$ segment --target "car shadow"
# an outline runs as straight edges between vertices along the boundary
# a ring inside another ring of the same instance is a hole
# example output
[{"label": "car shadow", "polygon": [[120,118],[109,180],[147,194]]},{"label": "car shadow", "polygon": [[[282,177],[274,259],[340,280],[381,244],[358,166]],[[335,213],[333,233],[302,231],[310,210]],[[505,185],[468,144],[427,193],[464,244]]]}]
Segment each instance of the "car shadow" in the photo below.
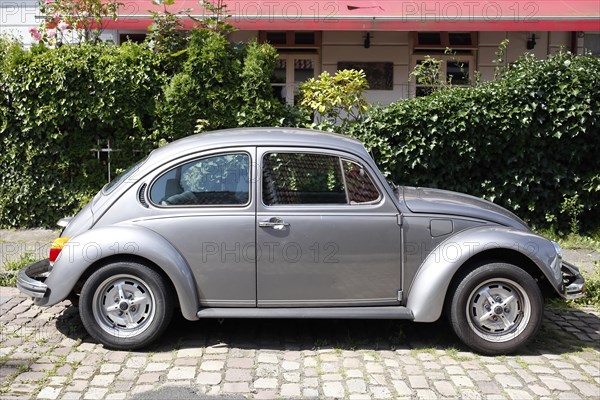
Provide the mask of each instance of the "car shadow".
[{"label": "car shadow", "polygon": [[[349,320],[327,319],[229,319],[225,320],[205,319],[198,321],[186,321],[180,314],[176,313],[168,329],[161,339],[140,352],[163,352],[194,347],[223,347],[247,349],[303,351],[328,348],[340,350],[396,350],[400,349],[433,351],[437,350],[470,351],[456,336],[447,320],[443,318],[433,323],[418,323],[402,320]],[[553,310],[547,311],[540,331],[533,341],[516,355],[555,354],[571,353],[593,348],[600,351],[600,344],[595,341],[588,341],[579,339],[573,331],[574,326],[558,321],[554,317],[557,313],[562,314],[568,319],[581,321],[580,317],[570,317],[581,310]],[[77,307],[70,306],[59,315],[56,321],[57,329],[66,336],[86,342],[95,343],[94,339],[89,336],[82,325]],[[600,318],[589,312],[585,317],[587,326],[600,326]]]}]

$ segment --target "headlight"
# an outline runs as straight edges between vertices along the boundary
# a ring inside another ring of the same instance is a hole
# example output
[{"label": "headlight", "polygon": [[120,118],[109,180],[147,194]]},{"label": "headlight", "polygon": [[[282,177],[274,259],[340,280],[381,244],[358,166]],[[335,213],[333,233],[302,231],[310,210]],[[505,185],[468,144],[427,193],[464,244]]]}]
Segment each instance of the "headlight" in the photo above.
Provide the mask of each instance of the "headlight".
[{"label": "headlight", "polygon": [[561,247],[560,246],[557,242],[551,241],[558,256],[562,259],[563,256]]}]

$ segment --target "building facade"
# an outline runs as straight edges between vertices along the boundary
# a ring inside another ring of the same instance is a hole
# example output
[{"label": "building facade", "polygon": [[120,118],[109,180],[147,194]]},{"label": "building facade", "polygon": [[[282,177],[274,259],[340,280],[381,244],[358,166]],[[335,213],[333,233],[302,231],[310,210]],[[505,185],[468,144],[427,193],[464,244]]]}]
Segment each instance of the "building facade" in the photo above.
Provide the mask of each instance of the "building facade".
[{"label": "building facade", "polygon": [[[420,95],[424,89],[409,79],[410,72],[429,55],[442,61],[441,72],[456,85],[470,85],[477,74],[485,81],[493,78],[499,46],[503,40],[508,39],[504,63],[511,63],[527,51],[541,59],[562,49],[581,54],[586,51],[600,56],[600,2],[596,0],[560,0],[538,1],[505,0],[489,1],[394,1],[390,0],[376,1],[365,0],[321,1],[310,0],[268,1],[225,1],[230,22],[239,30],[230,35],[231,41],[247,41],[254,38],[271,44],[278,49],[280,57],[273,83],[275,92],[285,101],[293,103],[295,90],[299,83],[324,71],[332,73],[339,69],[350,68],[362,69],[366,72],[370,87],[366,98],[373,103],[388,104],[396,100]],[[151,22],[150,11],[160,9],[149,0],[123,0],[119,20],[105,20],[102,38],[117,43],[127,40],[142,40]],[[0,32],[12,32],[28,44],[31,40],[27,31],[41,19],[34,0],[0,1],[1,19]],[[204,18],[208,15],[198,1],[177,0],[168,10],[174,13],[184,9],[195,18]],[[191,27],[194,21],[184,17],[185,27]],[[447,48],[453,52],[447,55]]]}]

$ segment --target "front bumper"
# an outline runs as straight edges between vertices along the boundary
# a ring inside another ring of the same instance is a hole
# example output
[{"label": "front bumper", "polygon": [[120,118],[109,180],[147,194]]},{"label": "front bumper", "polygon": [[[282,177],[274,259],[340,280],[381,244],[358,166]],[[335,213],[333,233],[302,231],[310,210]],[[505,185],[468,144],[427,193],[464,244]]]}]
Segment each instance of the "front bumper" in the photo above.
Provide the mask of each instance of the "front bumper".
[{"label": "front bumper", "polygon": [[569,300],[576,299],[583,296],[585,289],[585,281],[583,277],[580,273],[577,267],[567,262],[563,261],[562,260],[561,269],[563,280],[563,291],[561,294],[562,297]]},{"label": "front bumper", "polygon": [[51,267],[48,258],[28,265],[19,270],[17,277],[17,288],[23,293],[31,297],[38,298],[43,298],[49,291],[48,287],[44,282],[49,274],[52,267]]}]

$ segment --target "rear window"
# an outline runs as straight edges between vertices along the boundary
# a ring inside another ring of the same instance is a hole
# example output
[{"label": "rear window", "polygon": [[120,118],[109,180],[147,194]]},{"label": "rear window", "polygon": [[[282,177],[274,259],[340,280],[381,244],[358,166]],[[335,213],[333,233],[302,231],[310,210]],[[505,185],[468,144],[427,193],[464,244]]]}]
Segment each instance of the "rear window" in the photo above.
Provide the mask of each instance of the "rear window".
[{"label": "rear window", "polygon": [[103,187],[102,192],[105,194],[109,194],[130,177],[133,173],[139,169],[141,165],[145,162],[147,158],[144,158],[118,175],[116,177]]}]

